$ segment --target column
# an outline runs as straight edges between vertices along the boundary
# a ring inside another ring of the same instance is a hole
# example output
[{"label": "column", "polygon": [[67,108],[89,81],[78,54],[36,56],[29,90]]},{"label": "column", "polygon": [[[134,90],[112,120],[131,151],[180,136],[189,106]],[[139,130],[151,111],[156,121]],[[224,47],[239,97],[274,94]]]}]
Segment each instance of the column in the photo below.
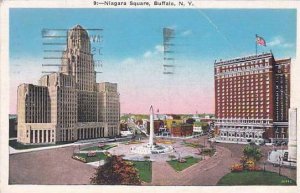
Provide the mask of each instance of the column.
[{"label": "column", "polygon": [[152,147],[153,145],[153,134],[154,130],[153,132],[154,128],[154,117],[153,108],[151,105],[150,110],[150,131],[149,142],[149,146]]},{"label": "column", "polygon": [[32,138],[33,136],[33,141],[32,139],[33,143],[36,143],[35,138],[35,130],[33,130],[32,134],[33,132]]},{"label": "column", "polygon": [[44,143],[44,130],[42,130],[42,143]]},{"label": "column", "polygon": [[37,143],[40,143],[40,133],[38,129],[37,132]]},{"label": "column", "polygon": [[45,130],[46,134],[46,142],[49,143],[49,132],[48,131],[50,130]]}]

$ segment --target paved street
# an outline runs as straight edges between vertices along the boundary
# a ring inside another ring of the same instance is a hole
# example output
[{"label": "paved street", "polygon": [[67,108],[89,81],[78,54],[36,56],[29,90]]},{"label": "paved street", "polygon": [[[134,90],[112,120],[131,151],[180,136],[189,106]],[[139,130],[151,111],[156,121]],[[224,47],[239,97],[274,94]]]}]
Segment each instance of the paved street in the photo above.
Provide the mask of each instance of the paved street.
[{"label": "paved street", "polygon": [[[96,170],[92,166],[76,161],[71,158],[74,148],[70,146],[68,147],[62,147],[54,149],[49,149],[24,153],[14,154],[10,155],[9,165],[10,183],[13,184],[89,184],[90,178]],[[206,159],[180,172],[176,172],[168,163],[159,159],[159,161],[153,163],[153,176],[152,183],[144,185],[214,185],[226,174],[230,172],[229,168],[234,163],[238,162],[241,156],[244,145],[236,144],[221,144],[216,144],[217,154],[212,157],[206,157]],[[281,173],[293,179],[296,179],[296,169],[281,168]],[[197,152],[197,149],[180,146],[181,142],[176,142],[174,145],[178,151],[182,152],[186,151]],[[120,147],[111,149],[110,152],[118,154],[119,153],[125,153],[124,151],[131,146],[120,145]],[[267,152],[271,150],[273,147],[262,146],[261,149],[264,155],[262,163],[266,158]],[[279,168],[266,163],[266,170],[278,172]],[[193,141],[197,141],[202,144],[204,144],[204,137],[197,139],[190,139]],[[263,169],[263,164],[261,166]]]},{"label": "paved street", "polygon": [[71,158],[73,151],[73,147],[63,147],[65,148],[49,149],[50,150],[37,151],[26,153],[13,154],[9,156],[9,168],[10,184],[89,184],[89,179],[96,170],[91,166],[75,160]]},{"label": "paved street", "polygon": [[229,167],[225,167],[231,164],[235,159],[230,157],[231,152],[227,149],[222,147],[217,147],[217,154],[211,158],[201,161],[201,162],[186,169],[181,172],[177,172],[173,169],[171,167],[168,163],[164,162],[164,163],[157,162],[153,163],[153,180],[151,185],[215,185],[221,177],[230,172]]}]

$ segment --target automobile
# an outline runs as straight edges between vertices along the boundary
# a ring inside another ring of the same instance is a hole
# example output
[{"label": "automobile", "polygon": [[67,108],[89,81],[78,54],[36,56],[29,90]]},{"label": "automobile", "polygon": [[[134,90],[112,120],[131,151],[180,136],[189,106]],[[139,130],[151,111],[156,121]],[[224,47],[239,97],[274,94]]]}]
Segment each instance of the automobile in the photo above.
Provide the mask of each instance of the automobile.
[{"label": "automobile", "polygon": [[283,141],[282,142],[278,141],[274,143],[274,146],[280,146],[283,145],[281,146],[287,145],[287,142]]},{"label": "automobile", "polygon": [[285,141],[281,142],[281,145],[285,145],[284,146],[288,144],[286,143],[288,142]]}]

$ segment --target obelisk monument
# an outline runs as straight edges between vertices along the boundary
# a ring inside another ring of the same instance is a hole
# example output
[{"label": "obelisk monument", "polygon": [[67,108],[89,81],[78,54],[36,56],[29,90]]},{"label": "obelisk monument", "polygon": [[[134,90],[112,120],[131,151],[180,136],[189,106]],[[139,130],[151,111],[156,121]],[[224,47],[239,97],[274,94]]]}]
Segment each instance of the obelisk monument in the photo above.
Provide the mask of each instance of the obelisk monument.
[{"label": "obelisk monument", "polygon": [[153,147],[153,143],[154,131],[154,114],[152,105],[151,104],[150,111],[150,130],[149,141],[148,145],[151,149]]}]

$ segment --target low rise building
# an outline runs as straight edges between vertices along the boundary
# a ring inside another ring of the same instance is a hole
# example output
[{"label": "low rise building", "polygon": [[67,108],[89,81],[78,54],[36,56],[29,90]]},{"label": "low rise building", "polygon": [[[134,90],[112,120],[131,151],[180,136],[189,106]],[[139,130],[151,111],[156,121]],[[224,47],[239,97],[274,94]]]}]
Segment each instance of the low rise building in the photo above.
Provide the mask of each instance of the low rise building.
[{"label": "low rise building", "polygon": [[191,124],[182,123],[178,124],[174,123],[174,125],[173,123],[171,129],[169,129],[170,133],[172,137],[185,137],[193,135],[193,125]]}]

